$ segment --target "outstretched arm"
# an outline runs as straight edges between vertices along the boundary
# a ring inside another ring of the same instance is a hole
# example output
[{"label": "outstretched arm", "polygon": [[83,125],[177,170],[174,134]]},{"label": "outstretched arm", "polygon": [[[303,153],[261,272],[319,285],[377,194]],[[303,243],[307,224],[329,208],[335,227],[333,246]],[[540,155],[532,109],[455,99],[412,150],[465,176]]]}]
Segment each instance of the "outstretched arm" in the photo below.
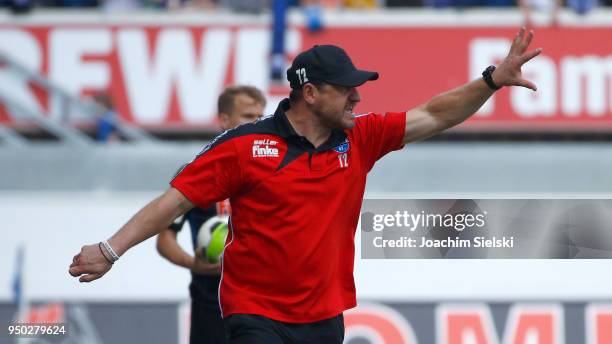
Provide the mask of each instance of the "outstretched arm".
[{"label": "outstretched arm", "polygon": [[[424,139],[456,125],[466,120],[476,112],[495,91],[490,89],[482,78],[480,78],[452,90],[434,97],[426,103],[407,112],[404,144]],[[507,56],[492,74],[493,82],[499,86],[519,86],[528,88],[537,91],[536,85],[529,81],[522,78],[521,71],[522,65],[538,55],[542,49],[540,48],[526,52],[533,37],[533,31],[526,32],[525,28],[521,28],[514,40]]]},{"label": "outstretched arm", "polygon": [[[120,256],[130,248],[160,232],[169,226],[172,221],[192,208],[193,204],[176,189],[170,188],[165,193],[148,204],[135,215],[118,231],[107,241],[115,252]],[[96,244],[81,247],[81,252],[74,256],[72,264],[70,265],[69,272],[72,276],[76,277],[80,276],[79,282],[90,282],[101,277],[111,269],[112,265],[103,253],[103,249]]]}]

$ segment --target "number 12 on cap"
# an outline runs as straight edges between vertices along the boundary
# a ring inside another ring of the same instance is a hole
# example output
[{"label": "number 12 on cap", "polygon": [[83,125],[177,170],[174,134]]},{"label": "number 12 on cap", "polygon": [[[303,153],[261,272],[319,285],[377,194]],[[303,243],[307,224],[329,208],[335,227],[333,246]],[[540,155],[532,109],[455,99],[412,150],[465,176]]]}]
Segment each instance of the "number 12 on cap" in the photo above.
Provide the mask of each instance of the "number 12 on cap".
[{"label": "number 12 on cap", "polygon": [[306,75],[306,71],[305,68],[300,68],[302,69],[298,69],[295,71],[299,79],[301,85],[309,81]]}]

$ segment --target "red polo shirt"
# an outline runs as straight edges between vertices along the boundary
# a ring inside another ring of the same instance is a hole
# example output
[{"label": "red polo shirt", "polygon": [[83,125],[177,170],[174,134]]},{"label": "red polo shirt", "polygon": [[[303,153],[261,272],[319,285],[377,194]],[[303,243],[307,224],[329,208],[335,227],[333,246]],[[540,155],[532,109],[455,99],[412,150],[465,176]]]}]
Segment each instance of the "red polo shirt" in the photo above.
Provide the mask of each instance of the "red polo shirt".
[{"label": "red polo shirt", "polygon": [[312,322],[336,316],[345,310],[357,306],[353,276],[354,256],[354,237],[358,221],[367,175],[377,160],[389,152],[401,148],[405,127],[405,113],[369,114],[358,116],[353,129],[334,132],[326,143],[317,148],[295,132],[285,114],[291,103],[285,98],[274,115],[250,124],[243,125],[221,134],[172,180],[171,185],[182,193],[195,205],[205,208],[218,201],[230,198],[232,213],[228,238],[222,261],[222,277],[219,291],[221,308],[224,317],[238,313],[257,314],[280,321],[296,323]]}]

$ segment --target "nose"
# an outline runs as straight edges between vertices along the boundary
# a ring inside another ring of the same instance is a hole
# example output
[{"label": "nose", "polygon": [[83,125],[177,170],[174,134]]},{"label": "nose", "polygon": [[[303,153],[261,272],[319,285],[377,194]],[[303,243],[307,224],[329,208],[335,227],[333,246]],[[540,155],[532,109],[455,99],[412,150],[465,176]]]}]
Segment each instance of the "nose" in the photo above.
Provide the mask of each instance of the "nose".
[{"label": "nose", "polygon": [[349,97],[348,96],[349,101],[357,103],[358,102],[360,102],[361,98],[357,88],[353,87],[350,92]]}]

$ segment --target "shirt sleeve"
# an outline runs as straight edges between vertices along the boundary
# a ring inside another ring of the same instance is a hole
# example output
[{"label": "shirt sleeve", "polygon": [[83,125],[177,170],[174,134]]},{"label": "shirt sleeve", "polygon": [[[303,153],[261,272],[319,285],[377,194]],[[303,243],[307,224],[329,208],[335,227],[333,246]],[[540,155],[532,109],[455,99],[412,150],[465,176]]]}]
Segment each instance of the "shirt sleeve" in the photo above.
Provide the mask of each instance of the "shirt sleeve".
[{"label": "shirt sleeve", "polygon": [[396,113],[389,112],[383,115],[373,113],[357,116],[353,130],[354,139],[357,144],[367,171],[370,171],[375,162],[391,151],[398,150],[404,147],[403,140],[405,131],[406,119],[406,112]]},{"label": "shirt sleeve", "polygon": [[201,208],[207,208],[216,202],[229,198],[240,189],[242,181],[237,152],[234,144],[231,139],[223,142],[214,144],[206,148],[190,163],[185,166],[174,178],[169,184],[179,191],[194,204]]}]

